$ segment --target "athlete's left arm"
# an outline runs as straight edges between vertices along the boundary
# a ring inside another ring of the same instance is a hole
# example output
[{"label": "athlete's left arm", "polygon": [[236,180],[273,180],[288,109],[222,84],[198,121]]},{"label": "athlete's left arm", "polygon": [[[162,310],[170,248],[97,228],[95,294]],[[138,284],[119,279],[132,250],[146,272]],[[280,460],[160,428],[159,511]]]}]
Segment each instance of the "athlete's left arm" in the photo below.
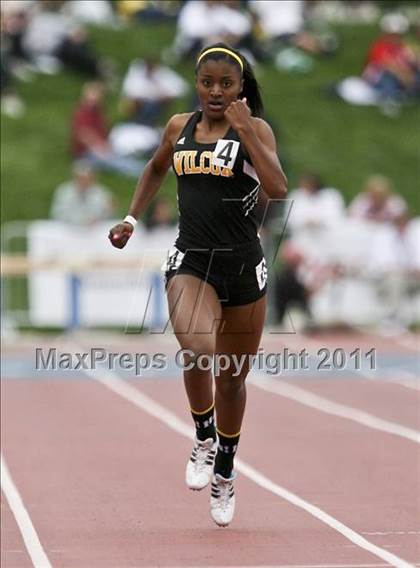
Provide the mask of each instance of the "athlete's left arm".
[{"label": "athlete's left arm", "polygon": [[271,128],[264,120],[257,118],[251,117],[250,111],[245,99],[232,102],[225,112],[225,116],[234,129],[238,132],[240,139],[251,159],[265,193],[271,198],[280,199],[286,195],[287,189],[287,179],[284,173],[277,154],[277,147],[275,137]]}]

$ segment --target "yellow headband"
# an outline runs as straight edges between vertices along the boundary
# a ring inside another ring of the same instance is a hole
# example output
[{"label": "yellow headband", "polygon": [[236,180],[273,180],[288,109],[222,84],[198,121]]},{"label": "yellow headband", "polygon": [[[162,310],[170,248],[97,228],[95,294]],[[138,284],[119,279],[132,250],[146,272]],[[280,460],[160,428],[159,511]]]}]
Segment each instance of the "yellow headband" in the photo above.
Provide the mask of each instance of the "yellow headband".
[{"label": "yellow headband", "polygon": [[199,57],[197,61],[197,64],[199,64],[202,58],[210,53],[217,52],[222,52],[228,54],[238,62],[240,66],[242,71],[243,71],[243,63],[240,57],[235,53],[228,49],[220,47],[214,47],[216,48],[212,48],[208,49],[202,53]]}]

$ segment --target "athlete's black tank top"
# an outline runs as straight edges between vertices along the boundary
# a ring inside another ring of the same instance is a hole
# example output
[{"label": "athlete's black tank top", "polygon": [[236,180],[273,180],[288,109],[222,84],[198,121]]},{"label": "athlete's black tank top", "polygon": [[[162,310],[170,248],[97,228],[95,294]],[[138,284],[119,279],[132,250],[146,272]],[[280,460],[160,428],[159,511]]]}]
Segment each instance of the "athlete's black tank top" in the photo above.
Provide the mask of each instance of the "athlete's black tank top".
[{"label": "athlete's black tank top", "polygon": [[179,233],[175,245],[182,250],[190,248],[201,248],[240,247],[258,239],[257,232],[258,228],[254,208],[257,203],[260,184],[258,178],[249,158],[246,154],[236,131],[231,126],[223,138],[214,143],[199,143],[195,141],[194,135],[197,123],[202,119],[202,111],[197,111],[190,118],[179,136],[174,149],[173,168],[177,176],[178,182]]}]

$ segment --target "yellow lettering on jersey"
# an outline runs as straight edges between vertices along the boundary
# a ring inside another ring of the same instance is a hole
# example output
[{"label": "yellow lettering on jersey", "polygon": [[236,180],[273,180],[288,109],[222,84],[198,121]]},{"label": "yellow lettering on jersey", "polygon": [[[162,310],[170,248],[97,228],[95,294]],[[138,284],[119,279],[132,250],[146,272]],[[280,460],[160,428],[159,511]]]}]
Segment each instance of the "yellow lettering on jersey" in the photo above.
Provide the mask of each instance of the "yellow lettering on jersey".
[{"label": "yellow lettering on jersey", "polygon": [[[212,152],[210,151],[203,151],[200,157],[200,169],[201,173],[205,174],[209,174],[211,169],[210,166],[212,158]],[[207,166],[205,163],[206,159],[207,161]]]},{"label": "yellow lettering on jersey", "polygon": [[193,174],[197,174],[201,173],[201,169],[199,164],[196,164],[196,161],[197,151],[193,151],[192,153],[191,162],[191,173]]},{"label": "yellow lettering on jersey", "polygon": [[174,162],[174,167],[176,172],[179,176],[183,175],[183,171],[182,164],[185,152],[185,151],[174,152],[174,158],[173,156]]},{"label": "yellow lettering on jersey", "polygon": [[197,152],[195,151],[185,151],[184,168],[184,173],[187,174],[191,174],[193,173],[194,159]]},{"label": "yellow lettering on jersey", "polygon": [[191,169],[190,166],[189,161],[190,151],[183,151],[184,158],[183,163],[183,168],[184,174],[189,174]]},{"label": "yellow lettering on jersey", "polygon": [[193,150],[186,151],[181,151],[175,152],[173,157],[174,169],[179,176],[186,174],[209,174],[217,176],[230,177],[234,175],[232,170],[228,168],[223,168],[213,163],[213,152],[207,151],[202,152],[200,156],[199,163],[197,163],[197,151]]},{"label": "yellow lettering on jersey", "polygon": [[212,159],[210,162],[210,172],[213,176],[214,175],[220,176],[221,170],[220,166],[214,164]]},{"label": "yellow lettering on jersey", "polygon": [[221,172],[221,176],[225,177],[229,177],[233,176],[233,173],[231,169],[227,168],[222,168]]}]

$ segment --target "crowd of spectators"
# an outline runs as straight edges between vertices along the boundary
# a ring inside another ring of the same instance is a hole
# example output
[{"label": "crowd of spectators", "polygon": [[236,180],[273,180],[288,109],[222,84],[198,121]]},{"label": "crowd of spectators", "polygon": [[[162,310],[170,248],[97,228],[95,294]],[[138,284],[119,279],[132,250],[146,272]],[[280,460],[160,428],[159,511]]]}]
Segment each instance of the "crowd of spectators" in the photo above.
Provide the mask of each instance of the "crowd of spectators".
[{"label": "crowd of spectators", "polygon": [[[282,323],[290,307],[299,307],[310,325],[312,320],[311,298],[329,282],[347,277],[368,278],[385,305],[382,323],[401,329],[406,322],[399,312],[406,296],[420,288],[420,217],[411,217],[405,200],[393,190],[391,180],[382,175],[371,176],[365,182],[361,192],[352,200],[347,208],[339,191],[324,184],[317,174],[307,172],[301,176],[298,187],[289,193],[281,224],[277,219],[277,229],[282,232],[282,223],[286,225],[286,237],[279,249],[274,282],[275,293],[276,323]],[[362,250],[355,240],[355,236],[362,234]]]},{"label": "crowd of spectators", "polygon": [[[17,80],[25,80],[34,72],[53,74],[62,69],[72,71],[92,80],[112,81],[115,77],[115,71],[111,61],[99,53],[90,40],[88,26],[93,25],[119,28],[130,23],[168,20],[176,22],[176,35],[172,45],[163,47],[162,54],[165,61],[170,64],[196,55],[203,45],[217,41],[224,41],[241,50],[254,62],[272,60],[279,68],[300,71],[310,71],[313,57],[334,54],[340,44],[330,25],[329,20],[355,20],[372,22],[381,15],[373,2],[352,2],[289,0],[114,0],[3,0],[1,4],[1,76],[2,112],[10,116],[19,117],[24,113],[25,103],[18,95]],[[395,108],[407,101],[418,98],[420,93],[420,55],[405,38],[410,22],[402,13],[385,13],[380,21],[381,33],[365,54],[360,53],[361,76],[348,77],[336,84],[335,92],[345,100],[355,104],[377,104],[389,114],[395,114]],[[183,79],[157,59],[133,60],[127,71],[122,90],[123,108],[134,121],[153,125],[166,103],[185,94],[187,87]],[[138,91],[141,83],[147,89]]]},{"label": "crowd of spectators", "polygon": [[[64,69],[77,73],[89,79],[111,81],[114,73],[112,63],[98,52],[90,40],[88,26],[93,25],[117,28],[135,21],[143,22],[165,20],[176,20],[177,30],[173,45],[163,51],[167,61],[173,62],[196,54],[203,45],[216,41],[224,41],[244,51],[251,60],[264,60],[277,54],[280,49],[290,45],[314,54],[332,51],[332,44],[308,29],[307,22],[310,3],[299,0],[276,2],[262,0],[243,2],[236,0],[167,1],[139,0],[37,0],[3,0],[1,4],[1,35],[2,43],[1,58],[2,110],[6,115],[18,117],[24,113],[24,103],[18,95],[16,81],[29,79],[32,73],[54,74]],[[157,98],[159,104],[184,94],[186,87],[182,80],[173,70],[166,68],[157,60],[138,60],[130,65],[123,87],[123,96],[137,105],[142,102],[137,119],[148,121],[153,120],[156,110],[154,103]],[[141,81],[147,85],[154,84],[153,94],[145,101],[135,85]]]},{"label": "crowd of spectators", "polygon": [[91,1],[87,2],[76,1],[66,2],[59,0],[2,0],[1,5],[1,93],[2,113],[15,118],[24,115],[25,105],[18,93],[17,84],[19,80],[30,81],[34,73],[55,74],[63,70],[72,71],[86,78],[104,81],[108,80],[112,73],[110,62],[99,54],[91,43],[86,25],[89,21],[88,15],[93,12],[92,6],[96,9],[107,9],[112,13],[110,5],[106,2]]},{"label": "crowd of spectators", "polygon": [[302,0],[283,0],[279,2],[268,0],[250,0],[244,3],[237,0],[204,0],[200,2],[185,2],[180,10],[177,22],[177,32],[173,46],[166,53],[166,57],[173,62],[183,57],[194,57],[204,45],[219,41],[226,42],[241,50],[253,61],[263,61],[274,58],[286,48],[293,47],[313,55],[331,54],[337,48],[337,39],[334,33],[312,29],[309,23],[313,3]]}]

